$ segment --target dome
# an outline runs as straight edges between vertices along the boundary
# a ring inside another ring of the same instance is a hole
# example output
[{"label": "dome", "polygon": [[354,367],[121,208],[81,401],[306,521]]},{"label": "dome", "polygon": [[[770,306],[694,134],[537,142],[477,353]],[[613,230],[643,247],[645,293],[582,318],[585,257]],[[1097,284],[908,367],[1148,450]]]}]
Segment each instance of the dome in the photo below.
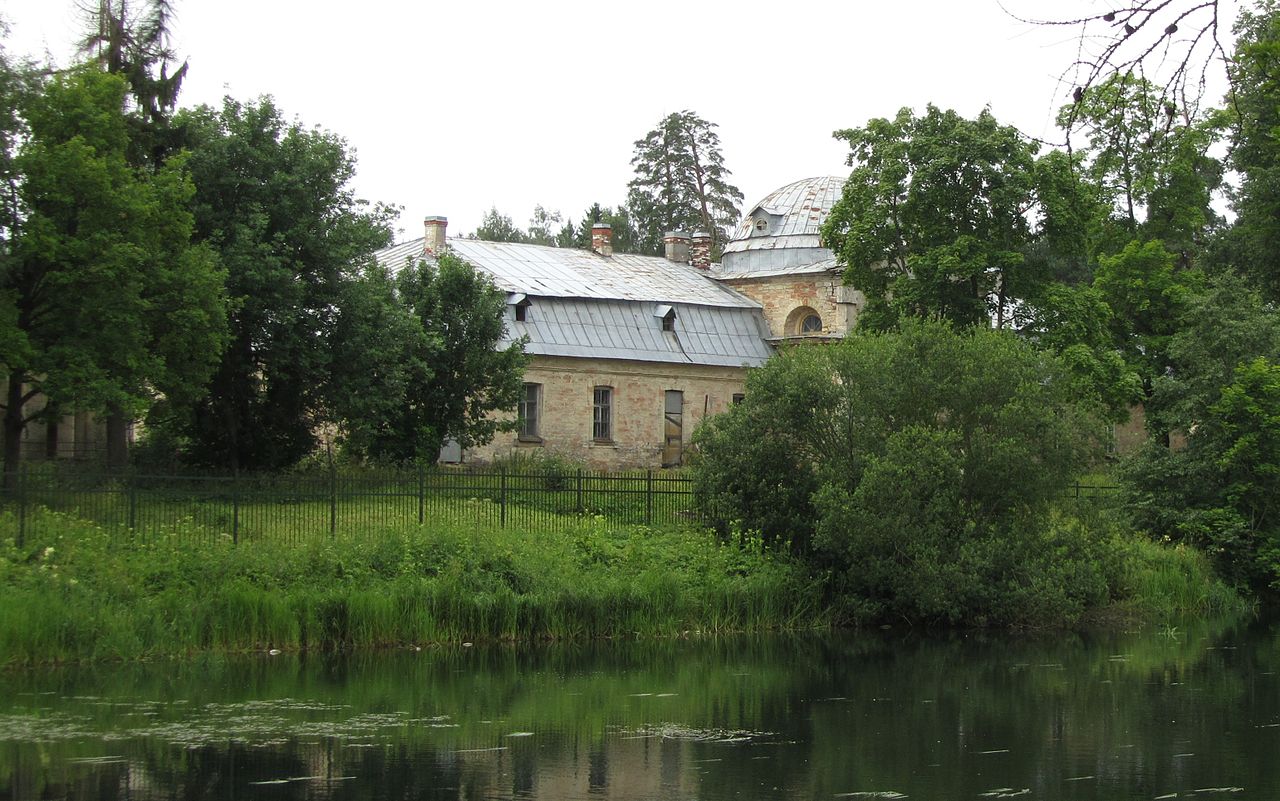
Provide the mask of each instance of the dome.
[{"label": "dome", "polygon": [[781,269],[814,263],[832,258],[833,254],[820,242],[820,229],[834,204],[840,197],[846,179],[832,176],[823,176],[796,181],[776,190],[754,205],[741,221],[723,252],[722,265],[725,272],[752,272]]}]

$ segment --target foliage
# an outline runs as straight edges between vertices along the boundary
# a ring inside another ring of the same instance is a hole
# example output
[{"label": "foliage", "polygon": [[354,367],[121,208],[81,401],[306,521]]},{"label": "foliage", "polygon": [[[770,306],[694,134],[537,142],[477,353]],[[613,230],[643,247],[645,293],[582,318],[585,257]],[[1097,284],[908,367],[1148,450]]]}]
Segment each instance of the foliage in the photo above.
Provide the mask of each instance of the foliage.
[{"label": "foliage", "polygon": [[1134,240],[1114,257],[1100,257],[1093,286],[1111,310],[1109,325],[1114,345],[1143,381],[1145,398],[1151,396],[1153,378],[1164,373],[1168,364],[1168,340],[1177,331],[1179,319],[1190,297],[1200,285],[1201,277],[1197,272],[1175,270],[1174,256],[1157,240],[1145,242]]},{"label": "foliage", "polygon": [[506,297],[490,280],[460,258],[446,252],[432,263],[422,260],[404,266],[393,281],[384,269],[372,264],[353,286],[336,323],[336,351],[332,367],[331,403],[354,451],[383,462],[434,461],[444,440],[453,439],[466,448],[488,443],[498,430],[509,430],[516,425],[514,416],[500,417],[497,412],[514,412],[520,396],[525,358],[522,340],[505,344]]},{"label": "foliage", "polygon": [[597,223],[605,223],[611,226],[611,243],[615,253],[641,253],[640,235],[633,222],[633,217],[625,205],[614,207],[604,207],[594,202],[583,214],[581,221],[575,228],[571,219],[562,227],[556,238],[556,244],[561,247],[570,247],[582,249],[590,249],[592,227]]},{"label": "foliage", "polygon": [[[1079,387],[1059,361],[1005,332],[979,328],[959,333],[940,323],[904,323],[901,333],[860,335],[828,348],[785,350],[749,378],[745,403],[707,422],[695,436],[700,454],[694,472],[700,503],[723,524],[807,544],[814,564],[833,573],[833,587],[856,616],[899,616],[927,621],[1008,623],[1021,621],[1019,593],[1030,583],[1048,596],[1079,584],[1080,604],[1096,602],[1097,581],[1080,578],[1091,570],[1087,541],[1058,541],[1042,531],[1050,505],[1088,460],[1097,426],[1093,402],[1077,397]],[[1061,552],[1066,562],[1054,562],[1044,554]]]},{"label": "foliage", "polygon": [[1239,111],[1230,164],[1240,175],[1240,185],[1232,204],[1238,218],[1228,237],[1229,258],[1234,267],[1258,283],[1272,301],[1280,297],[1280,147],[1275,134],[1280,125],[1280,11],[1273,2],[1260,2],[1256,11],[1243,10],[1236,28],[1237,44],[1232,65],[1234,89],[1229,99],[1232,107]]},{"label": "foliage", "polygon": [[501,214],[496,207],[492,207],[482,216],[481,223],[470,237],[481,241],[525,243],[530,241],[529,236],[512,221],[511,217]]},{"label": "foliage", "polygon": [[503,639],[587,638],[605,636],[671,636],[690,631],[740,631],[809,626],[821,622],[814,586],[792,561],[751,544],[726,544],[704,532],[610,526],[598,518],[580,521],[567,530],[503,530],[474,524],[395,527],[371,525],[338,539],[319,537],[300,547],[269,540],[238,545],[199,539],[180,525],[154,541],[115,541],[91,525],[68,516],[39,529],[55,533],[17,548],[10,536],[16,520],[0,514],[0,610],[0,653],[8,664],[175,655],[201,651],[261,650],[268,647],[322,649]]},{"label": "foliage", "polygon": [[1084,156],[1086,172],[1114,212],[1104,230],[1102,252],[1116,252],[1130,237],[1161,238],[1179,255],[1185,267],[1203,244],[1205,231],[1218,220],[1210,205],[1211,195],[1221,182],[1221,165],[1205,153],[1218,137],[1210,119],[1179,118],[1173,101],[1161,98],[1152,83],[1131,74],[1117,74],[1094,86],[1078,100],[1061,108],[1057,121],[1066,131],[1081,130],[1088,136],[1088,145],[1078,150]]},{"label": "foliage", "polygon": [[33,417],[24,406],[37,393],[43,394],[52,408],[142,412],[157,392],[165,393],[174,405],[191,400],[192,390],[208,379],[223,343],[225,322],[222,277],[208,248],[190,246],[193,223],[188,207],[194,190],[185,155],[142,169],[128,163],[129,128],[123,112],[124,82],[117,77],[83,68],[54,77],[19,107],[29,127],[14,165],[18,206],[9,235],[12,245],[2,278],[9,331],[1,339],[7,347],[0,357],[8,373],[9,391],[6,413],[6,469],[12,469],[23,426]]},{"label": "foliage", "polygon": [[170,73],[169,67],[177,58],[169,46],[170,26],[174,13],[171,0],[99,0],[86,9],[89,26],[78,45],[80,53],[105,72],[123,77],[128,84],[130,100],[128,118],[130,125],[129,161],[136,166],[158,163],[180,147],[181,131],[173,125],[172,116],[189,65],[185,61]]},{"label": "foliage", "polygon": [[269,97],[247,105],[228,99],[220,110],[205,106],[180,115],[192,147],[190,166],[197,188],[194,204],[197,235],[217,252],[227,272],[227,291],[232,303],[229,344],[203,397],[190,414],[176,409],[151,421],[151,425],[168,427],[188,442],[189,459],[229,467],[271,467],[291,464],[312,450],[332,352],[335,315],[351,282],[353,265],[370,252],[389,243],[392,211],[382,206],[367,208],[347,187],[356,166],[345,142],[334,134],[285,120]]},{"label": "foliage", "polygon": [[1223,275],[1191,302],[1181,328],[1169,341],[1170,372],[1156,380],[1152,408],[1168,428],[1185,432],[1185,446],[1171,449],[1152,443],[1127,465],[1125,475],[1137,525],[1154,536],[1165,537],[1206,549],[1223,575],[1240,586],[1259,591],[1280,591],[1280,529],[1271,510],[1280,462],[1280,326],[1273,309],[1238,278]]},{"label": "foliage", "polygon": [[1009,305],[1033,290],[1023,285],[1016,297],[1009,291],[1020,283],[1025,249],[1032,236],[1026,214],[1035,201],[1035,145],[1013,128],[1000,125],[988,110],[972,121],[930,105],[922,117],[904,107],[894,119],[873,119],[864,127],[835,132],[851,147],[848,163],[853,169],[823,228],[823,237],[845,270],[845,280],[862,290],[868,301],[859,324],[887,331],[902,318],[936,316],[965,326],[996,319],[998,328],[1008,319]]},{"label": "foliage", "polygon": [[689,110],[669,114],[656,127],[636,142],[632,162],[636,176],[630,183],[627,204],[639,236],[636,252],[652,255],[662,255],[664,234],[670,231],[707,232],[712,236],[712,257],[717,259],[738,219],[742,193],[728,182],[731,172],[725,167],[715,123],[708,122]]}]

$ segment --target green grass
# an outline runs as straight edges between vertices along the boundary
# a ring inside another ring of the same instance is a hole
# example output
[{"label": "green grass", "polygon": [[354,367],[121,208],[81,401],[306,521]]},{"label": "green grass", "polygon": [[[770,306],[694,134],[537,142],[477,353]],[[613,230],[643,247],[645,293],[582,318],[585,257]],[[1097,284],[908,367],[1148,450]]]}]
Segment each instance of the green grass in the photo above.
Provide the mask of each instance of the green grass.
[{"label": "green grass", "polygon": [[693,632],[755,631],[821,625],[820,588],[794,561],[751,544],[727,544],[700,530],[613,525],[600,518],[577,519],[545,528],[498,528],[492,525],[437,522],[423,526],[366,524],[293,544],[270,537],[247,539],[233,546],[228,537],[195,536],[186,522],[133,539],[73,515],[36,509],[23,546],[15,546],[16,521],[11,513],[0,516],[0,664],[32,664],[75,660],[128,659],[217,651],[321,649],[418,645],[471,640],[675,636]]}]

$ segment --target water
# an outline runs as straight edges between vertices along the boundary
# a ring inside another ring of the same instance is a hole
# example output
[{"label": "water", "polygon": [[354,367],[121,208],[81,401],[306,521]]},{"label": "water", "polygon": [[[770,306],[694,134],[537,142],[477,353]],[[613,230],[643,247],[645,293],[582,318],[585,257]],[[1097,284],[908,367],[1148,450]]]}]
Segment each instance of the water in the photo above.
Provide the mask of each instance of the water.
[{"label": "water", "polygon": [[424,649],[333,657],[275,655],[0,674],[0,799],[709,799],[1095,799],[1280,799],[1280,626],[1246,622],[1133,633],[927,636],[897,631],[758,638]]}]

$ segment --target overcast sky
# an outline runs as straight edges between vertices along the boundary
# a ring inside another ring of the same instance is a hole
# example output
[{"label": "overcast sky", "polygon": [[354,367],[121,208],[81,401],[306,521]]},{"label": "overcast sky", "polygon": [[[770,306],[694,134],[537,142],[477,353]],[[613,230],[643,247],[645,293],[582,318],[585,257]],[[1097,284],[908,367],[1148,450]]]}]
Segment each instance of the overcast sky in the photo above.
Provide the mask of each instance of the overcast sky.
[{"label": "overcast sky", "polygon": [[[633,2],[374,0],[177,0],[174,49],[191,63],[181,105],[219,104],[225,94],[243,100],[270,93],[286,115],[344,136],[358,156],[357,196],[403,206],[398,239],[419,237],[424,215],[447,215],[450,235],[472,231],[491,205],[524,227],[536,203],[578,220],[589,203],[615,204],[624,201],[634,143],[669,113],[688,108],[717,125],[727,165],[745,196],[744,209],[781,185],[810,176],[847,173],[844,148],[831,133],[930,102],[972,116],[989,105],[999,120],[1055,142],[1054,111],[1071,93],[1057,79],[1077,53],[1069,31],[1032,27],[1013,18],[994,0],[922,0],[795,2],[668,0]],[[83,28],[83,0],[0,0],[0,13],[12,27],[6,46],[11,53],[49,54],[60,66],[72,61],[73,42]],[[1006,0],[1005,8],[1029,15],[1071,14],[1104,7],[1093,0]]]}]

